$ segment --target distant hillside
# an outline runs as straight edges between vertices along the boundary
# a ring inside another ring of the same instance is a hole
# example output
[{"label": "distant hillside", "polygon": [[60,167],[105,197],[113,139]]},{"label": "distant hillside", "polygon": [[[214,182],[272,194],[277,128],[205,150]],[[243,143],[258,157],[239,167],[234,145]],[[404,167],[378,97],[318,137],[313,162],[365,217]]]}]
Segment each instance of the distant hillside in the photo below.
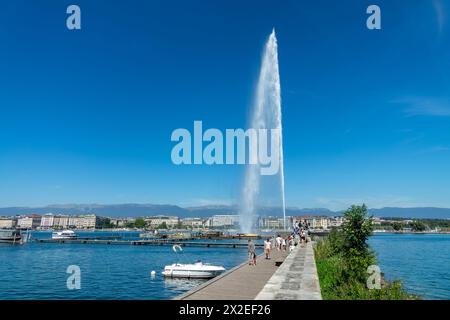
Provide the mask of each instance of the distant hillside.
[{"label": "distant hillside", "polygon": [[87,214],[94,214],[102,216],[117,217],[134,217],[152,215],[177,215],[182,216],[186,213],[186,209],[177,206],[171,205],[136,204],[99,205],[95,204],[91,205],[77,205],[53,205],[42,207],[20,207],[0,208],[0,216],[7,215],[39,214],[44,214],[48,213],[74,215]]},{"label": "distant hillside", "polygon": [[[188,207],[184,208],[176,205],[130,204],[100,205],[102,204],[67,204],[65,205],[51,205],[43,207],[16,207],[0,208],[0,216],[7,216],[31,214],[44,214],[49,213],[75,215],[86,214],[90,213],[102,216],[115,217],[133,217],[157,215],[172,215],[182,217],[206,217],[214,215],[229,214],[238,214],[238,206],[208,206]],[[415,208],[398,208],[388,207],[379,209],[369,209],[370,214],[379,217],[429,218],[450,219],[450,208],[435,208],[431,207]],[[286,212],[287,216],[310,215],[324,215],[329,216],[338,215],[342,215],[342,211],[334,211],[324,208],[303,208],[287,207]],[[263,207],[258,210],[259,215],[264,216],[282,216],[281,208],[271,207]]]},{"label": "distant hillside", "polygon": [[450,219],[450,208],[423,207],[404,208],[390,207],[387,207],[379,209],[370,209],[369,212],[373,215],[379,217],[394,217],[417,218],[427,218],[446,219]]}]

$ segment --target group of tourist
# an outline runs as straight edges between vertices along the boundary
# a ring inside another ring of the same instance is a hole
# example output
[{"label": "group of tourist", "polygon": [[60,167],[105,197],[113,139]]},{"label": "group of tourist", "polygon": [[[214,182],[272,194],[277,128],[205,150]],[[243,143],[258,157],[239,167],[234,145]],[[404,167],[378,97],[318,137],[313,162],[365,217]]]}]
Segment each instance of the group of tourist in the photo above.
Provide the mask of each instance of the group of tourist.
[{"label": "group of tourist", "polygon": [[309,237],[309,224],[304,220],[300,220],[299,222],[294,225],[294,229],[292,235],[296,240],[295,242],[295,246],[299,243],[301,243],[303,247],[308,241]]},{"label": "group of tourist", "polygon": [[[293,231],[290,235],[285,238],[282,237],[278,234],[276,237],[268,238],[264,241],[264,249],[265,259],[270,259],[270,255],[273,248],[279,251],[286,250],[292,251],[299,243],[303,247],[309,240],[309,225],[306,221],[302,220],[297,223],[293,226]],[[248,240],[249,265],[256,265],[256,248],[254,243],[252,240]]]}]

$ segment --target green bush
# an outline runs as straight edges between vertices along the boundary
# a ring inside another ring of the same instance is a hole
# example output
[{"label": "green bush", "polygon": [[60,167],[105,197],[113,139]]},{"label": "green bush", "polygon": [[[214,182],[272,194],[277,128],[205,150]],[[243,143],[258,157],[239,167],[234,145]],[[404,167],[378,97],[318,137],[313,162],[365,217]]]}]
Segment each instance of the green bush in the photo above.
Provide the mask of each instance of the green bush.
[{"label": "green bush", "polygon": [[368,245],[367,241],[373,230],[372,218],[368,217],[366,205],[361,206],[353,206],[348,210],[344,214],[345,221],[341,230],[333,229],[327,237],[316,244],[315,249],[316,262],[323,299],[342,300],[353,300],[358,299],[369,300],[416,299],[417,297],[410,295],[404,291],[402,284],[398,281],[390,282],[382,281],[381,289],[368,289],[366,283],[368,275],[367,268],[371,265],[376,265],[376,259],[375,254]]}]

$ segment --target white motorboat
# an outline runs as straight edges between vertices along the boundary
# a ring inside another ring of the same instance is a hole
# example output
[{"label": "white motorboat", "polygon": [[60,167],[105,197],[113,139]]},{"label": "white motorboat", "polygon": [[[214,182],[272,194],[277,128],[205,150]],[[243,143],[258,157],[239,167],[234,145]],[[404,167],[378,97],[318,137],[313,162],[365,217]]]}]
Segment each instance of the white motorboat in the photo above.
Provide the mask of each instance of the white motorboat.
[{"label": "white motorboat", "polygon": [[76,239],[77,237],[76,233],[74,231],[70,230],[63,230],[65,231],[53,232],[52,235],[52,239]]},{"label": "white motorboat", "polygon": [[206,279],[213,278],[219,275],[225,271],[225,268],[221,266],[216,266],[208,264],[205,264],[200,261],[193,264],[182,264],[176,263],[165,267],[162,273],[165,277],[182,278],[197,278]]}]

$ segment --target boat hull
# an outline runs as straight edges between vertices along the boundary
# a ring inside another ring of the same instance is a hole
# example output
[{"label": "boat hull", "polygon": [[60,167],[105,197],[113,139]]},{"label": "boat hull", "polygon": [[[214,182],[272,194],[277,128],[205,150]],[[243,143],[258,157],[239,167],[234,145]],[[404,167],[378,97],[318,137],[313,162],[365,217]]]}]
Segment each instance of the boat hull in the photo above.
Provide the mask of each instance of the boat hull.
[{"label": "boat hull", "polygon": [[15,230],[0,230],[0,243],[18,243],[21,241],[22,237],[19,231]]},{"label": "boat hull", "polygon": [[65,230],[67,231],[57,232],[53,232],[52,235],[52,239],[55,240],[73,240],[77,239],[77,236],[73,231],[69,230]]},{"label": "boat hull", "polygon": [[205,265],[174,265],[170,266],[166,266],[162,273],[165,277],[174,278],[182,278],[203,279],[208,279],[213,278],[223,273],[226,270],[222,267],[213,266]]}]

